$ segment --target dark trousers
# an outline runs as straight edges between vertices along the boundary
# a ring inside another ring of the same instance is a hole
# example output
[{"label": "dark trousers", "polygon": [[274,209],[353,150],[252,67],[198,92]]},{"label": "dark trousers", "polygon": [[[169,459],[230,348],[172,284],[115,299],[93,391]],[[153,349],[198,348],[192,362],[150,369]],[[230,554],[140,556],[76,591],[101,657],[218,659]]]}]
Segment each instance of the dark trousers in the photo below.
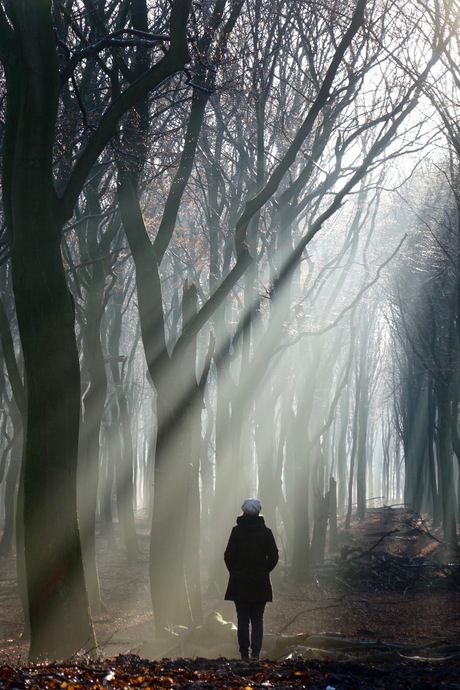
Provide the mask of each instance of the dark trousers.
[{"label": "dark trousers", "polygon": [[[263,617],[265,606],[265,602],[245,602],[237,601],[235,603],[237,614],[237,632],[240,654],[244,658],[249,656],[249,646],[251,646],[251,656],[258,657],[262,648],[263,632]],[[250,633],[250,624],[251,626],[251,636]]]}]

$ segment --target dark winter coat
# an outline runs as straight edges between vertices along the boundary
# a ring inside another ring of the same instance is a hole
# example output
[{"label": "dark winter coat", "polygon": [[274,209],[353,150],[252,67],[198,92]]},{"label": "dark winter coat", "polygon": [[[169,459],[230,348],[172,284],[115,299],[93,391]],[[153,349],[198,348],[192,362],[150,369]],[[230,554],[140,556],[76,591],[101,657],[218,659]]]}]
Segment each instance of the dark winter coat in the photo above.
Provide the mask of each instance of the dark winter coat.
[{"label": "dark winter coat", "polygon": [[263,602],[272,601],[273,596],[269,573],[273,570],[278,561],[278,551],[272,531],[266,525],[262,516],[244,514],[237,518],[237,524],[232,530],[224,556],[225,563],[230,573],[228,586],[225,596],[225,600],[255,602]]}]

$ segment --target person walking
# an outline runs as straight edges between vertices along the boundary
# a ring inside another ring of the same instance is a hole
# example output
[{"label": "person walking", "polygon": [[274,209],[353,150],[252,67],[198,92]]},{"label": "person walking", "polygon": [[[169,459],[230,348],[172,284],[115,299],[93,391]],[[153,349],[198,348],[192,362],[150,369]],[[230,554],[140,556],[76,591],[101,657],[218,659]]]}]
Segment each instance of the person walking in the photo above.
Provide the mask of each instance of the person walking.
[{"label": "person walking", "polygon": [[260,501],[254,498],[248,498],[241,504],[242,515],[238,517],[230,535],[223,559],[229,572],[229,581],[224,600],[234,600],[237,616],[237,634],[240,654],[242,659],[249,659],[249,647],[251,647],[251,658],[258,659],[261,651],[263,638],[263,617],[266,603],[273,600],[273,593],[269,574],[275,567],[279,559],[278,549],[272,532],[265,524],[264,518],[260,515],[261,507]]}]

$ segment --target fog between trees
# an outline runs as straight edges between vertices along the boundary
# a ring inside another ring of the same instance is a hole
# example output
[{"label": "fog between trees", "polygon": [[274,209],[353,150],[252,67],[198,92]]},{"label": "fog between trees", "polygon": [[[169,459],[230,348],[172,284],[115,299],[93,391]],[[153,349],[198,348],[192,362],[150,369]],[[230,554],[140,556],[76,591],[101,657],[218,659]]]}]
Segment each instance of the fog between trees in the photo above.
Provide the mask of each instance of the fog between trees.
[{"label": "fog between trees", "polygon": [[446,541],[456,545],[459,375],[458,95],[458,2],[230,0],[173,1],[7,0],[0,2],[0,57],[2,65],[2,246],[0,325],[2,348],[1,552],[16,550],[21,595],[31,634],[30,659],[59,658],[96,647],[90,616],[101,609],[95,548],[96,529],[114,546],[122,545],[129,560],[137,559],[136,516],[147,514],[151,522],[150,581],[156,636],[166,636],[173,625],[200,624],[202,587],[224,588],[223,549],[243,498],[257,494],[283,554],[282,575],[300,583],[325,556],[326,522],[329,515],[328,550],[337,549],[337,515],[362,518],[367,505],[405,503],[443,525]]}]

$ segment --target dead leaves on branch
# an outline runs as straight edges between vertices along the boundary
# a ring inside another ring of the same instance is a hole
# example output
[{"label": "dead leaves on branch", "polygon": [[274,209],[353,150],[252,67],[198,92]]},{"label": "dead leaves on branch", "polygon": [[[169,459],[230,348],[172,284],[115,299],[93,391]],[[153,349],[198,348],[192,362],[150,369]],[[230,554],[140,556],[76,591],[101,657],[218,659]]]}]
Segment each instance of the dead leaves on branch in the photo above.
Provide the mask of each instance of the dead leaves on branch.
[{"label": "dead leaves on branch", "polygon": [[[339,560],[316,572],[321,579],[335,578],[353,591],[368,592],[382,591],[393,592],[397,591],[411,593],[442,591],[448,589],[455,591],[460,585],[460,562],[459,553],[454,551],[434,534],[429,531],[424,520],[416,513],[406,508],[400,510],[388,507],[367,511],[371,517],[374,512],[380,522],[378,531],[370,531],[368,522],[365,532],[356,540],[356,528],[353,543],[344,544]],[[387,532],[380,530],[385,519],[389,528]]]}]

